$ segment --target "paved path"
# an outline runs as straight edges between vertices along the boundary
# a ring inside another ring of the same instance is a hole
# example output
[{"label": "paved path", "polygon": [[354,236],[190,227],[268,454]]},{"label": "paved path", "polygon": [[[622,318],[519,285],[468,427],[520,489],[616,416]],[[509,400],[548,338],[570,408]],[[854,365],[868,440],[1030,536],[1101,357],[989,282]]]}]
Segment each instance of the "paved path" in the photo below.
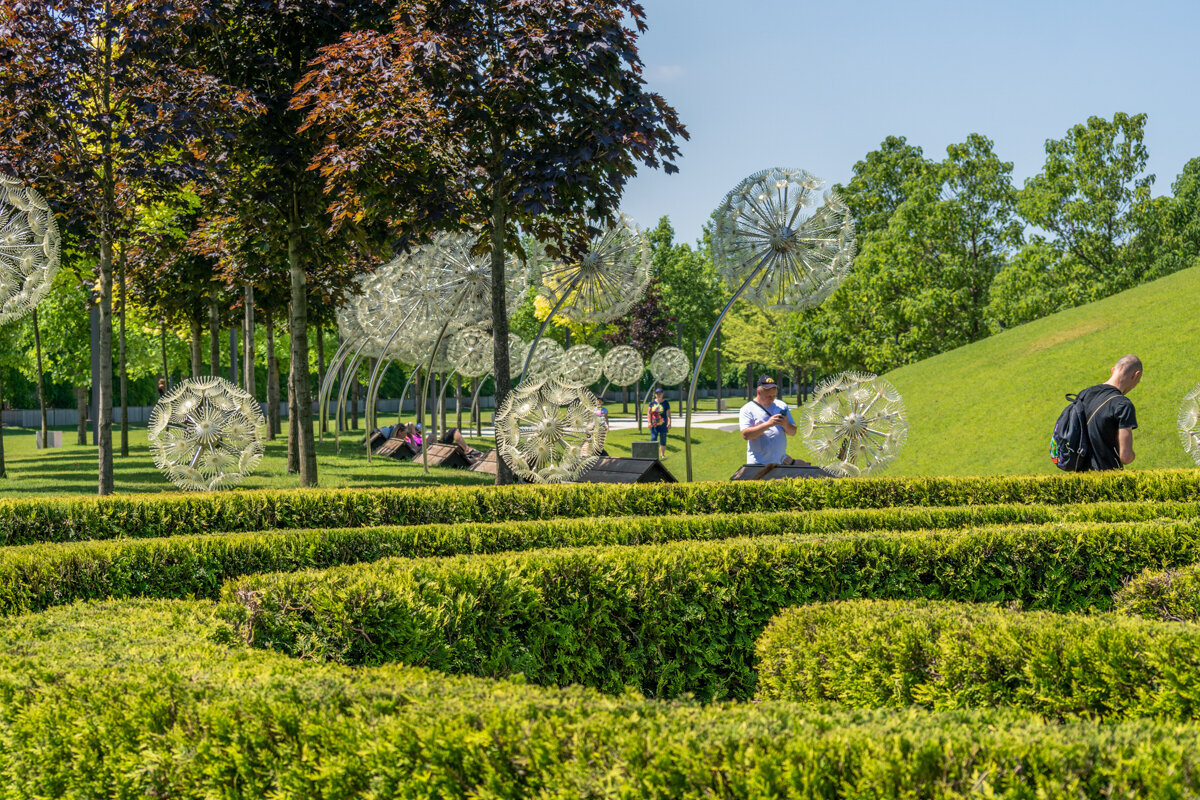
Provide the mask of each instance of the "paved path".
[{"label": "paved path", "polygon": [[[738,430],[738,414],[736,410],[723,412],[707,411],[693,412],[692,423],[693,428],[715,429],[727,432],[734,432]],[[610,412],[610,430],[628,430],[637,428],[637,419],[632,415],[614,414]],[[685,423],[683,418],[673,413],[672,433],[682,435]],[[488,438],[494,437],[494,429],[486,424],[482,429],[482,436]],[[463,431],[468,436],[474,435],[474,428],[469,428]],[[648,439],[650,433],[643,419],[643,430]]]}]

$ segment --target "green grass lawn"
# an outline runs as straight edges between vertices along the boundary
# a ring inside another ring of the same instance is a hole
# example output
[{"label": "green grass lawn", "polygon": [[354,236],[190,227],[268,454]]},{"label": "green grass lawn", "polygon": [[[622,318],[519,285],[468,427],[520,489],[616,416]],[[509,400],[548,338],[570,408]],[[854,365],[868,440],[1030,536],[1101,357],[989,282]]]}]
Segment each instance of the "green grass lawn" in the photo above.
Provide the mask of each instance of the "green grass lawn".
[{"label": "green grass lawn", "polygon": [[[36,450],[33,429],[5,428],[4,437],[7,477],[0,480],[0,497],[59,495],[95,495],[97,480],[97,448],[75,444],[75,429],[65,430],[63,449]],[[421,465],[376,456],[369,465],[361,444],[362,430],[343,434],[341,452],[337,453],[331,437],[318,444],[318,474],[320,487],[370,487],[469,484],[488,484],[492,478],[465,470],[432,468],[427,476]],[[116,456],[114,470],[116,493],[158,493],[176,490],[155,467],[148,451],[145,426],[130,426],[130,456]],[[697,429],[693,433],[694,472],[696,480],[724,480],[743,462],[745,444],[736,434]],[[266,454],[255,473],[241,485],[248,489],[275,489],[299,487],[298,476],[286,472],[286,439],[280,438],[267,443]],[[681,481],[686,475],[682,424],[672,429],[665,466]],[[632,442],[649,440],[648,430],[640,435],[636,430],[611,432],[607,447],[610,456],[630,456]],[[491,440],[467,436],[467,442],[484,451],[495,445]],[[114,446],[119,449],[119,428],[114,430]]]},{"label": "green grass lawn", "polygon": [[1056,472],[1048,454],[1050,433],[1065,403],[1064,394],[1106,381],[1112,364],[1125,353],[1141,356],[1145,372],[1142,382],[1128,395],[1136,407],[1139,426],[1134,435],[1135,469],[1194,467],[1183,451],[1176,427],[1179,404],[1186,392],[1200,380],[1200,316],[1200,268],[1193,268],[1097,302],[1058,313],[885,375],[903,393],[911,430],[906,448],[887,475],[972,475]]}]

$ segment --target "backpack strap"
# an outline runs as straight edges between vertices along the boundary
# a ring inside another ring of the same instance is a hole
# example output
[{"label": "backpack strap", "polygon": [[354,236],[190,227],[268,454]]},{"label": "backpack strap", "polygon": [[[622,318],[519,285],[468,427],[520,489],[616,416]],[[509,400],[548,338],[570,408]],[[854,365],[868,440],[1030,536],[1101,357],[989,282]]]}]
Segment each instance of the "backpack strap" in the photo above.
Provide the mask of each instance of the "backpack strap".
[{"label": "backpack strap", "polygon": [[1112,394],[1093,410],[1092,414],[1088,418],[1086,424],[1090,426],[1091,422],[1099,411],[1109,402],[1119,396],[1123,396],[1121,392],[1117,389],[1116,394]]}]

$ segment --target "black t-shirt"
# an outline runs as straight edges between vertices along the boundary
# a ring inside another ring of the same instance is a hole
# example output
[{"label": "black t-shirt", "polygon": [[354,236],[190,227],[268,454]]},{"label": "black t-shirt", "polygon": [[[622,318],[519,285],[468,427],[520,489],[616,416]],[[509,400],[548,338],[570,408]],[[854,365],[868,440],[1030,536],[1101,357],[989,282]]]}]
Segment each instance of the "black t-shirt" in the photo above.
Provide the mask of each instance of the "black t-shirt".
[{"label": "black t-shirt", "polygon": [[1120,469],[1118,430],[1122,428],[1137,429],[1136,413],[1132,402],[1115,388],[1106,384],[1089,387],[1078,394],[1089,420],[1088,429],[1091,457],[1090,470],[1107,470]]}]

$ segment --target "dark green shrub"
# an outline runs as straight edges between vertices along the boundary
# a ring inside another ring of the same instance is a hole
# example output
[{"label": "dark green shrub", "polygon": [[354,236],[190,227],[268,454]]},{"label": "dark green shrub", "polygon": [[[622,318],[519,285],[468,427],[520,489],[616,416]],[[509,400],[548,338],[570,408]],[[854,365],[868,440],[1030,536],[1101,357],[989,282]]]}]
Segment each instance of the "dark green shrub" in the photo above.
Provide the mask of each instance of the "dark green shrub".
[{"label": "dark green shrub", "polygon": [[773,619],[757,644],[760,698],[805,701],[832,701],[855,707],[920,706],[937,709],[1013,706],[1050,716],[1128,717],[1153,715],[1190,720],[1200,717],[1200,626],[1163,624],[1109,614],[1089,616],[1013,611],[992,606],[941,602],[856,600],[791,608]]},{"label": "dark green shrub", "polygon": [[754,691],[753,646],[771,616],[791,605],[856,597],[949,599],[974,602],[1008,602],[1061,611],[1111,605],[1113,591],[1126,576],[1150,565],[1167,566],[1194,561],[1200,553],[1200,528],[1196,524],[1138,523],[997,527],[938,533],[846,534],[804,538],[772,537],[638,547],[603,547],[425,560],[389,559],[369,565],[246,577],[225,586],[222,616],[244,639],[298,656],[357,664],[404,662],[462,674],[502,676],[520,672],[535,683],[563,685],[576,682],[614,692],[632,684],[651,696],[751,697]]},{"label": "dark green shrub", "polygon": [[682,484],[465,487],[418,489],[244,491],[193,495],[0,501],[0,544],[11,545],[129,537],[137,538],[279,529],[326,528],[567,518],[793,511],[827,508],[880,508],[890,506],[929,506],[1119,502],[1200,502],[1200,471],[1158,471],[1015,477],[816,480]]},{"label": "dark green shrub", "polygon": [[607,696],[579,687],[556,689],[452,677],[403,666],[351,669],[242,648],[221,648],[205,638],[205,603],[88,603],[0,622],[0,779],[8,797],[149,798],[413,798],[642,797],[708,800],[713,798],[1112,797],[1194,798],[1200,791],[1200,726],[1147,720],[1105,724],[1083,721],[1054,725],[1014,712],[842,711],[778,703],[705,706],[647,701],[634,695]]},{"label": "dark green shrub", "polygon": [[1200,622],[1200,564],[1190,564],[1177,569],[1167,570],[1147,569],[1129,581],[1114,597],[1117,610],[1126,614],[1157,620]]},{"label": "dark green shrub", "polygon": [[13,614],[86,599],[137,597],[215,597],[224,580],[256,572],[297,570],[372,561],[391,556],[422,557],[607,544],[635,545],[680,540],[706,540],[749,536],[826,534],[841,531],[938,529],[997,523],[1032,523],[1049,521],[1147,519],[1197,515],[1195,504],[1100,504],[1064,507],[1004,505],[937,508],[846,509],[767,514],[714,515],[534,521],[474,524],[284,531],[40,544],[0,549],[0,614]]}]

